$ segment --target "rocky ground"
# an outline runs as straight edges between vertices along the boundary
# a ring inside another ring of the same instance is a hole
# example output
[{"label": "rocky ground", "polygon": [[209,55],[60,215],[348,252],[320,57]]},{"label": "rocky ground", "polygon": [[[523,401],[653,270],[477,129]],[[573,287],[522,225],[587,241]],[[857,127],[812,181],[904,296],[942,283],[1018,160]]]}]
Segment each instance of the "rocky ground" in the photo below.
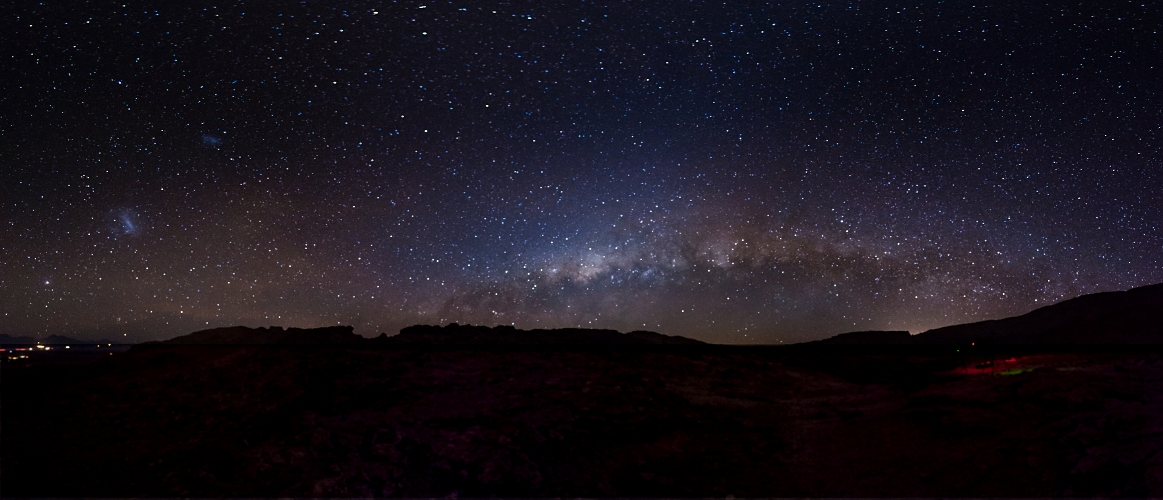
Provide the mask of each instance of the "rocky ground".
[{"label": "rocky ground", "polygon": [[331,346],[178,346],[152,345],[87,362],[3,366],[0,489],[1,496],[261,496],[699,496],[1163,496],[1163,358],[1150,350],[957,353],[949,346],[903,351],[894,347],[806,349],[691,346],[571,348],[378,348]]}]

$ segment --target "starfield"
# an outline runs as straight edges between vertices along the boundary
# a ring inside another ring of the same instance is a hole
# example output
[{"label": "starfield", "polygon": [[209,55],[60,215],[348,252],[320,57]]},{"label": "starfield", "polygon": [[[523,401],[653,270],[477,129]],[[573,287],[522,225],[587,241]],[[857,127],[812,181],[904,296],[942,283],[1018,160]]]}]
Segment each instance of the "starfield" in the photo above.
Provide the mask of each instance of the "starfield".
[{"label": "starfield", "polygon": [[1160,491],[1156,346],[1160,345],[1158,287],[1163,281],[1163,74],[1160,6],[1152,2],[1031,3],[931,2],[401,1],[13,1],[0,6],[0,362],[4,366],[0,496],[1158,496]]}]

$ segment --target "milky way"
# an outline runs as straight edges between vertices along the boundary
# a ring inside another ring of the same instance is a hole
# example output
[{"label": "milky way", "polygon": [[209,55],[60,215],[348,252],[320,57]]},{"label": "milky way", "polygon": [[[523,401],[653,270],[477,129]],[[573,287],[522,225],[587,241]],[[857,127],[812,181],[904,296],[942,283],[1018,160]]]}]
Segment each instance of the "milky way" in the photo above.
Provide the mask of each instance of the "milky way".
[{"label": "milky way", "polygon": [[0,332],[150,340],[226,325],[306,327],[349,323],[366,336],[416,323],[512,324],[524,328],[577,326],[658,331],[726,343],[789,343],[852,330],[926,328],[1012,315],[1073,296],[1163,282],[1163,195],[1160,15],[1157,4],[1124,3],[1074,7],[881,2],[837,3],[568,2],[322,3],[166,2],[160,6],[22,2],[6,9],[0,101],[2,224],[0,238]]}]

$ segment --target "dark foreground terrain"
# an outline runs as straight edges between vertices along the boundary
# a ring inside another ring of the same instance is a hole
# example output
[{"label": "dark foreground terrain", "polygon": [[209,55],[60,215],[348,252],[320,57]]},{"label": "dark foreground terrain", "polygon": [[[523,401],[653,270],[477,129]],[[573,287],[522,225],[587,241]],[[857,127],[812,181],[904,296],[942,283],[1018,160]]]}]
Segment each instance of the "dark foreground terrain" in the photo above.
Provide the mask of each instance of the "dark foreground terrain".
[{"label": "dark foreground terrain", "polygon": [[1032,346],[974,350],[952,346],[863,346],[737,347],[700,345],[560,346],[189,345],[155,344],[73,363],[8,363],[3,368],[0,496],[235,496],[698,496],[1163,496],[1163,362],[1155,347],[1048,350]]}]

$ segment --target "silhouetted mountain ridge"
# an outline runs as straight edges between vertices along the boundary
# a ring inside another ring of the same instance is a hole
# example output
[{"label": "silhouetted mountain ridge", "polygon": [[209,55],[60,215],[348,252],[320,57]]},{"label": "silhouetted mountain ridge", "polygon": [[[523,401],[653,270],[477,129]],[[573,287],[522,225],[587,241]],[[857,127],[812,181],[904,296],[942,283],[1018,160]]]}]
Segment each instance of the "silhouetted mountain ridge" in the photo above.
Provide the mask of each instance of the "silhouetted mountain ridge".
[{"label": "silhouetted mountain ridge", "polygon": [[1095,293],[1049,305],[1016,317],[943,327],[921,333],[914,337],[914,344],[961,344],[970,342],[1004,344],[1163,344],[1163,283],[1122,291]]},{"label": "silhouetted mountain ridge", "polygon": [[[1040,308],[1020,316],[937,328],[912,336],[903,331],[875,331],[851,332],[804,344],[813,345],[908,345],[989,344],[1106,345],[1163,344],[1163,283],[1124,291],[1089,294]],[[698,340],[646,331],[619,332],[615,330],[574,328],[521,330],[507,325],[489,327],[453,324],[447,325],[416,325],[404,328],[395,336],[382,335],[369,339],[355,334],[351,326],[337,326],[309,329],[272,327],[268,328],[251,328],[240,326],[204,330],[161,342],[165,344],[192,345],[431,345],[435,346],[574,345],[706,345]],[[16,337],[0,334],[0,344],[36,344],[31,337]],[[50,344],[83,343],[66,337],[52,336],[46,342]]]},{"label": "silhouetted mountain ridge", "polygon": [[522,330],[506,325],[493,327],[453,324],[446,326],[417,325],[404,328],[398,335],[389,337],[385,334],[369,339],[355,334],[352,326],[338,326],[308,329],[272,327],[268,328],[252,328],[241,326],[218,328],[200,331],[160,342],[152,342],[147,344],[188,345],[437,345],[441,346],[460,345],[486,346],[491,345],[696,345],[704,342],[677,336],[670,336],[648,331],[634,331],[624,334],[614,330],[584,329],[546,329]]},{"label": "silhouetted mountain ridge", "polygon": [[47,345],[77,345],[81,346],[86,345],[107,344],[114,343],[110,340],[104,339],[85,341],[61,335],[51,335],[42,340],[38,340],[32,337],[26,336],[14,336],[6,334],[0,334],[0,345],[34,345],[38,344]]},{"label": "silhouetted mountain ridge", "polygon": [[852,344],[899,344],[922,345],[979,344],[1110,345],[1163,344],[1163,283],[1121,291],[1089,294],[1040,308],[1020,316],[949,326],[926,331],[911,337],[902,336],[902,332],[857,332],[841,334],[824,340],[806,343],[815,345]]},{"label": "silhouetted mountain ridge", "polygon": [[14,336],[6,334],[0,334],[0,345],[34,345],[38,342],[34,338],[26,336]]},{"label": "silhouetted mountain ridge", "polygon": [[624,334],[615,330],[599,329],[581,329],[577,328],[521,330],[507,325],[492,327],[468,325],[460,325],[453,323],[445,327],[422,325],[407,327],[401,330],[399,335],[392,337],[382,337],[385,341],[398,344],[467,345],[677,345],[689,345],[704,344],[703,342],[679,336],[671,336],[648,331],[634,331]]},{"label": "silhouetted mountain ridge", "polygon": [[912,343],[912,337],[908,331],[863,331],[859,332],[852,332],[840,334],[829,338],[805,343],[806,344],[849,345],[878,345],[907,344]]},{"label": "silhouetted mountain ridge", "polygon": [[372,340],[355,334],[352,326],[338,326],[306,329],[294,328],[285,329],[275,326],[268,328],[251,328],[243,326],[233,326],[200,331],[160,342],[158,343],[172,345],[352,345],[368,343]]}]

